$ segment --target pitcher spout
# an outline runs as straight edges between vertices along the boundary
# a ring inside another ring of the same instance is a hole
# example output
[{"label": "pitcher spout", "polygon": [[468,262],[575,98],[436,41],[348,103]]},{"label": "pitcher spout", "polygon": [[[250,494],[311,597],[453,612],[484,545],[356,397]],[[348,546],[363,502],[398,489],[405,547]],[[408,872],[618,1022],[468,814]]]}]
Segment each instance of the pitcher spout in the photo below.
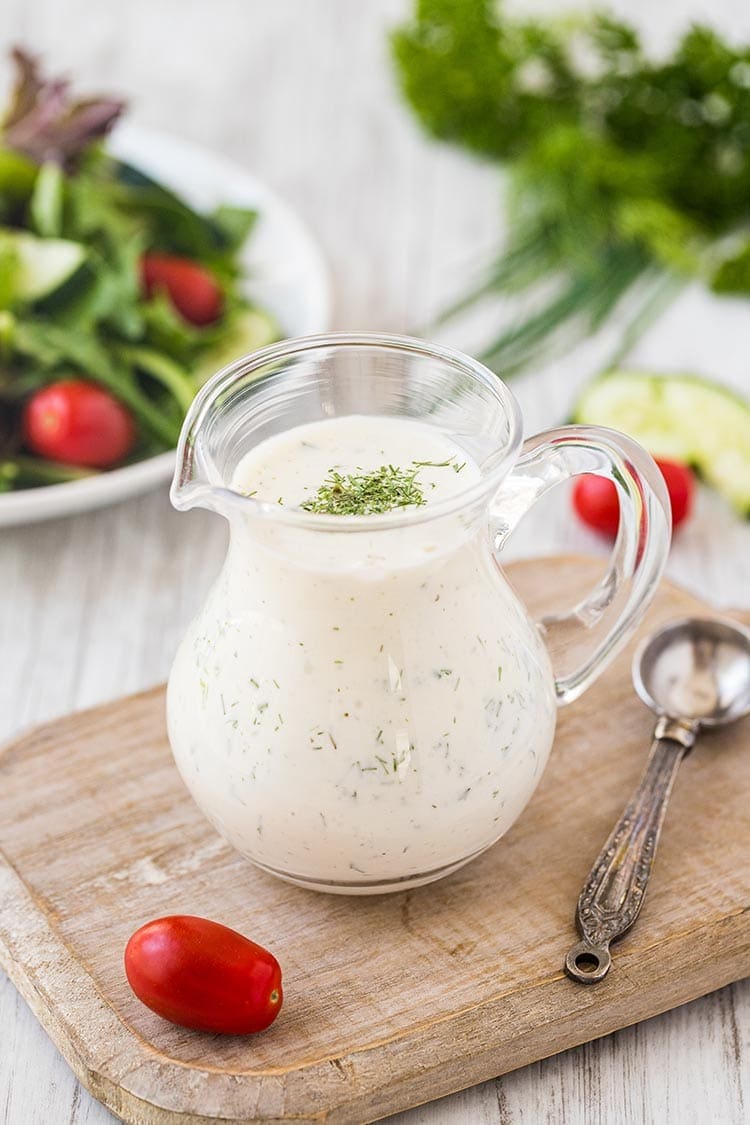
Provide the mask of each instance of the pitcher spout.
[{"label": "pitcher spout", "polygon": [[170,500],[177,510],[185,511],[195,507],[202,507],[221,512],[225,508],[222,500],[230,486],[232,473],[232,436],[237,427],[237,409],[231,391],[237,379],[237,373],[248,360],[242,358],[218,373],[203,386],[193,401],[184,420],[176,453],[176,466],[170,490]]},{"label": "pitcher spout", "polygon": [[190,407],[184,421],[178,445],[175,472],[169,496],[174,507],[183,511],[198,506],[227,514],[227,506],[238,496],[232,493],[232,482],[237,465],[243,454],[265,435],[269,413],[273,413],[269,400],[279,399],[274,385],[270,386],[267,377],[279,369],[278,357],[285,354],[283,345],[272,345],[237,360],[214,375],[200,390]]},{"label": "pitcher spout", "polygon": [[179,511],[186,511],[196,507],[213,508],[212,497],[214,487],[209,479],[208,466],[201,463],[200,448],[191,440],[186,421],[178,446],[175,471],[170,490],[170,502]]}]

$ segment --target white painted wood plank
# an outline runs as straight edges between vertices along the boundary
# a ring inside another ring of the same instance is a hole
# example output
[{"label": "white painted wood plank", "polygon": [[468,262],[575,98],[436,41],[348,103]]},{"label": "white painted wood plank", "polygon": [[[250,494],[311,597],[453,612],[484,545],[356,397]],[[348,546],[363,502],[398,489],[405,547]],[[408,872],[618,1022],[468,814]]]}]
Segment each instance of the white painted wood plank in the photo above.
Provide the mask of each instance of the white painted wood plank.
[{"label": "white painted wood plank", "polygon": [[[216,0],[209,6],[187,0],[100,0],[95,6],[82,0],[5,0],[0,37],[0,56],[11,41],[28,43],[91,89],[121,90],[132,99],[135,120],[173,130],[243,160],[289,198],[318,233],[333,270],[336,327],[405,330],[419,326],[472,276],[500,232],[499,188],[492,168],[427,142],[398,103],[389,69],[384,34],[409,8],[405,0],[314,0]],[[221,561],[224,528],[206,515],[176,516],[160,493],[104,512],[0,535],[0,655],[0,725],[3,733],[156,682],[165,676],[178,638]],[[615,1125],[625,1121],[738,1124],[750,1114],[750,985],[746,982],[647,1023],[400,1117],[404,1125],[535,1125],[540,1122]],[[0,979],[0,1107],[5,1125],[98,1125],[113,1120],[80,1086],[8,981]],[[715,497],[702,492],[696,520],[678,536],[669,565],[673,576],[724,605],[746,604],[750,529],[736,521]],[[569,520],[562,496],[525,522],[509,547],[509,555],[604,547]],[[664,35],[689,11],[716,19],[747,37],[750,9],[740,0],[698,0],[660,5],[618,2]],[[530,429],[560,421],[582,376],[562,382],[553,370],[539,383],[526,378],[518,387]]]}]

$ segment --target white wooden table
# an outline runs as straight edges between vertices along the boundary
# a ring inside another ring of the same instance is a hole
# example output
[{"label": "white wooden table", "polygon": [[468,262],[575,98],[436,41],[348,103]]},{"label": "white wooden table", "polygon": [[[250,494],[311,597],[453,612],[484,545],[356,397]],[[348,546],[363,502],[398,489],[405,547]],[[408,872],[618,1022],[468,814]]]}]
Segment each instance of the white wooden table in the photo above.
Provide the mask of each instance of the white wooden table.
[{"label": "white wooden table", "polygon": [[[19,41],[44,52],[50,63],[76,74],[84,88],[122,92],[131,98],[133,119],[170,130],[237,157],[286,195],[316,231],[330,262],[335,296],[334,327],[403,330],[417,326],[478,267],[500,232],[499,185],[493,169],[423,140],[398,101],[388,64],[386,30],[409,10],[407,0],[211,0],[98,0],[4,0],[0,49]],[[212,516],[171,512],[164,490],[103,512],[0,534],[0,722],[4,736],[42,720],[164,680],[178,639],[222,559],[225,529]],[[393,1119],[407,1125],[515,1125],[644,1122],[739,1124],[750,1116],[750,983],[735,985],[674,1012]],[[114,1118],[82,1089],[6,978],[0,976],[0,1104],[5,1125],[100,1125]],[[750,605],[750,532],[713,496],[702,492],[694,520],[677,539],[670,562],[671,575],[722,605]],[[696,292],[689,295],[640,351],[644,362],[706,370],[749,387],[750,332],[735,307],[717,308],[714,322],[700,321],[706,299]],[[530,431],[563,420],[576,389],[599,355],[594,344],[576,362],[517,385]],[[627,6],[650,27],[657,43],[691,15],[709,14],[741,38],[750,39],[750,10],[744,0],[659,4],[631,1]],[[563,496],[526,521],[508,552],[517,555],[575,549],[602,550],[600,542],[573,525]]]}]

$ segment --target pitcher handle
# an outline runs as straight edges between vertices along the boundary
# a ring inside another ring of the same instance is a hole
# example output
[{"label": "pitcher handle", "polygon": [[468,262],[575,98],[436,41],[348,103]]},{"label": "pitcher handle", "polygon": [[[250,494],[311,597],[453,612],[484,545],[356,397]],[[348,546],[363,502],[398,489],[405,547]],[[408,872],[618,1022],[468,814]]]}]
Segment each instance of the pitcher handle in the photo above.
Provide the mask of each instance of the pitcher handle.
[{"label": "pitcher handle", "polygon": [[521,456],[493,499],[492,512],[495,548],[499,551],[520,520],[534,503],[556,485],[577,475],[591,473],[613,480],[620,500],[620,523],[606,575],[585,599],[567,613],[547,616],[539,622],[551,650],[567,648],[581,635],[588,638],[587,655],[577,666],[558,675],[554,682],[559,705],[574,701],[599,676],[632,634],[654,595],[667,558],[671,534],[671,512],[664,479],[652,458],[638,443],[623,434],[600,426],[564,426],[531,436],[524,444]]}]

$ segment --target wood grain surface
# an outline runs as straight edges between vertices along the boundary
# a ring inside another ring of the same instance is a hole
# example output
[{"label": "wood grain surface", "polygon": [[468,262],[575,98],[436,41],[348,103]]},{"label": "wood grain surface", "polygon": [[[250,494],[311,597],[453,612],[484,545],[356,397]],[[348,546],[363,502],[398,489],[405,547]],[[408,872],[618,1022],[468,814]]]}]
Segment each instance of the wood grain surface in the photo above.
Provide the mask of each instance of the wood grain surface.
[{"label": "wood grain surface", "polygon": [[[387,58],[386,32],[407,13],[411,0],[212,0],[97,0],[4,0],[0,25],[0,87],[8,82],[5,54],[11,43],[26,43],[90,91],[107,90],[127,96],[132,120],[177,133],[235,158],[286,196],[317,234],[330,264],[335,299],[334,328],[414,331],[481,272],[501,233],[500,186],[495,168],[425,140],[400,105]],[[99,513],[0,533],[0,736],[6,738],[32,724],[157,684],[166,676],[178,639],[202,600],[224,553],[223,524],[203,513],[175,514],[162,491]],[[750,1114],[750,983],[744,981],[666,1014],[399,1116],[396,1125],[707,1125],[744,1125]],[[112,1125],[113,1116],[82,1087],[7,977],[0,972],[0,1120],[5,1125]],[[634,362],[665,369],[693,369],[746,388],[750,324],[739,301],[711,302],[694,286],[639,347]],[[750,606],[750,527],[735,518],[716,496],[701,488],[694,517],[674,541],[668,573],[713,605]],[[750,6],[743,0],[613,0],[608,4],[644,26],[656,51],[693,18],[717,24],[737,41],[750,41]],[[595,342],[568,360],[514,382],[528,432],[563,421],[578,390],[607,351]],[[607,547],[571,520],[564,496],[555,496],[528,516],[508,547],[506,557],[565,551],[603,552]],[[455,327],[443,338],[470,350],[476,336]],[[491,307],[469,326],[479,334],[495,325]],[[563,0],[533,0],[534,10],[559,8]],[[530,9],[532,0],[509,0]]]},{"label": "wood grain surface", "polygon": [[[181,785],[166,742],[162,687],[38,728],[0,752],[0,961],[83,1082],[125,1121],[146,1125],[303,1120],[356,1125],[417,1104],[642,1020],[750,974],[750,756],[746,752],[750,720],[708,737],[682,768],[646,905],[634,931],[615,948],[613,971],[602,984],[587,988],[566,980],[560,966],[574,935],[571,912],[593,857],[638,777],[649,743],[652,717],[631,691],[627,651],[584,698],[561,713],[552,760],[529,808],[501,843],[452,877],[418,890],[364,900],[308,893],[257,871],[214,834]],[[157,1018],[134,999],[124,977],[121,952],[133,927],[160,913],[192,912],[221,920],[273,949],[284,967],[286,1000],[282,1015],[269,1032],[254,1038],[225,1038],[186,1032]],[[515,564],[509,574],[534,614],[577,601],[602,569],[596,560],[562,558]],[[661,589],[643,628],[706,607],[669,584]]]}]

